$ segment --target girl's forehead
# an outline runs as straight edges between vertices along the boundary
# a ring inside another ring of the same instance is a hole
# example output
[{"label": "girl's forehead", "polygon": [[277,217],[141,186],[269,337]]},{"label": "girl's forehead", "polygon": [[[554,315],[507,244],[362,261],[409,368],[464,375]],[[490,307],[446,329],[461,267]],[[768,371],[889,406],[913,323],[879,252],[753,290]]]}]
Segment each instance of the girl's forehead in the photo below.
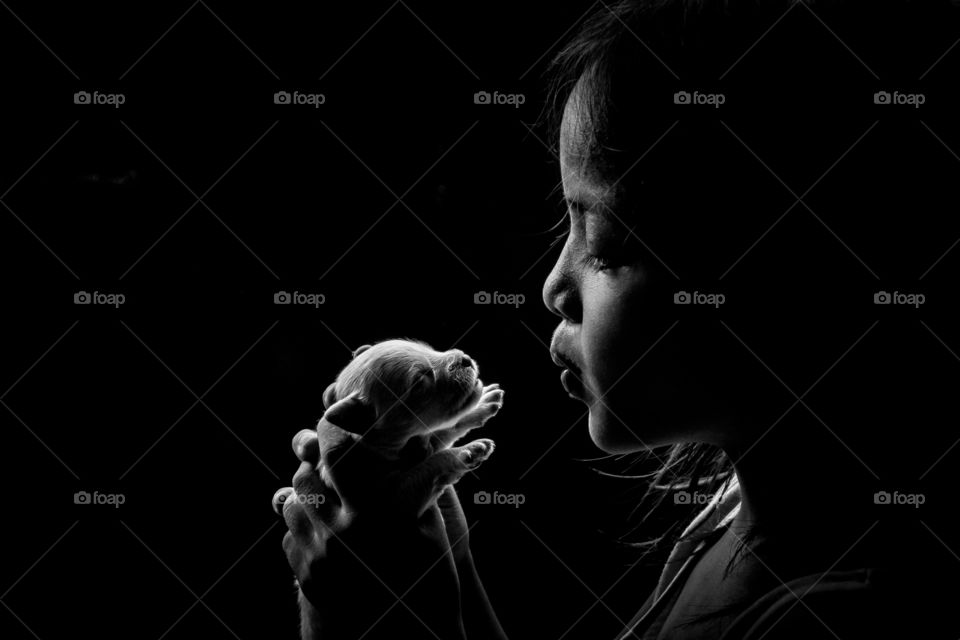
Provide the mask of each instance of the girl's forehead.
[{"label": "girl's forehead", "polygon": [[605,179],[596,155],[591,150],[588,120],[582,117],[582,111],[567,110],[560,128],[559,153],[561,179],[565,193],[570,197],[586,200],[592,196],[608,190],[608,181]]},{"label": "girl's forehead", "polygon": [[610,182],[604,159],[597,151],[601,148],[595,143],[593,118],[588,107],[589,101],[590,83],[583,78],[576,84],[566,102],[559,128],[559,155],[562,178],[565,189],[576,188],[577,191],[607,191]]},{"label": "girl's forehead", "polygon": [[560,126],[559,137],[560,152],[561,158],[572,166],[579,166],[585,164],[588,160],[592,127],[583,97],[585,91],[583,81],[579,81],[566,101]]},{"label": "girl's forehead", "polygon": [[582,117],[576,110],[566,109],[560,130],[559,153],[562,177],[565,186],[569,183],[587,180],[592,173],[588,139]]}]

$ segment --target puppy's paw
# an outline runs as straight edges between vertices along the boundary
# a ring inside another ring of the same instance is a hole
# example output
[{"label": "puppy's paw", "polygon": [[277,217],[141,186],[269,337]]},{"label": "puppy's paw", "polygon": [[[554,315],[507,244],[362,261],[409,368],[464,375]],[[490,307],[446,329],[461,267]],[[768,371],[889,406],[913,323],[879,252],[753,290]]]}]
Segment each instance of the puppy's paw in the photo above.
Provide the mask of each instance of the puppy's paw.
[{"label": "puppy's paw", "polygon": [[498,383],[483,386],[483,392],[480,401],[481,405],[490,403],[502,406],[504,396],[505,392],[500,387]]},{"label": "puppy's paw", "polygon": [[462,446],[458,448],[458,458],[469,469],[475,469],[491,455],[495,448],[495,443],[489,439],[479,439]]},{"label": "puppy's paw", "polygon": [[456,426],[457,430],[463,430],[477,428],[483,426],[486,422],[497,414],[502,407],[505,393],[497,384],[492,384],[484,387],[483,392],[477,406],[459,420]]}]

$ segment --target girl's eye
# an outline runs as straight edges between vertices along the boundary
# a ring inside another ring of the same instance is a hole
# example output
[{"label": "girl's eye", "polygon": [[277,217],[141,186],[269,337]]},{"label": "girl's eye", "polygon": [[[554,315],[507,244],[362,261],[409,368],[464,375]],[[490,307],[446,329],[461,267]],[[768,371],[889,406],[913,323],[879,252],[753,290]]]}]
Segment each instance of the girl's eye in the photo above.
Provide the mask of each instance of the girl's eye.
[{"label": "girl's eye", "polygon": [[589,266],[600,271],[605,271],[616,267],[616,265],[609,259],[596,255],[588,254],[586,259]]},{"label": "girl's eye", "polygon": [[602,270],[612,267],[611,258],[621,255],[619,249],[623,243],[623,236],[620,228],[621,224],[613,216],[602,209],[586,213],[584,221],[584,237],[585,251],[589,265]]}]

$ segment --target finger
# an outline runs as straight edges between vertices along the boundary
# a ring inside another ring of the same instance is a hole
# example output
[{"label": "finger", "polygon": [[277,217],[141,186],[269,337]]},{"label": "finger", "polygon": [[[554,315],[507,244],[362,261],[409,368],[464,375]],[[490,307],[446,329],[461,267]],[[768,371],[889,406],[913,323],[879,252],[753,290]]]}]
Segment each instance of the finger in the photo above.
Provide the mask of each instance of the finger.
[{"label": "finger", "polygon": [[299,570],[303,553],[302,547],[291,532],[287,531],[284,536],[282,542],[282,547],[287,558],[290,566],[295,572]]},{"label": "finger", "polygon": [[452,543],[462,538],[467,533],[466,521],[466,517],[457,493],[453,485],[447,485],[443,490],[437,500],[437,504],[440,509],[445,524]]},{"label": "finger", "polygon": [[[318,440],[325,481],[335,489],[340,502],[346,509],[353,509],[370,497],[375,480],[383,477],[388,471],[389,464],[380,453],[366,445],[358,432],[366,432],[375,421],[375,411],[372,406],[360,399],[359,394],[354,393],[339,401],[329,408],[319,423],[317,429]],[[348,429],[340,427],[347,424]]]},{"label": "finger", "polygon": [[295,499],[299,501],[301,506],[305,511],[308,517],[314,518],[324,523],[330,523],[340,503],[333,488],[328,487],[323,481],[316,467],[308,462],[303,462],[293,478],[293,490],[295,494]]},{"label": "finger", "polygon": [[336,402],[336,382],[329,384],[324,392],[322,398],[323,398],[324,408],[326,409]]},{"label": "finger", "polygon": [[292,531],[286,531],[282,541],[282,547],[288,562],[300,586],[311,579],[310,570],[312,562],[319,554],[323,544],[322,539],[317,536],[298,536]]},{"label": "finger", "polygon": [[[359,435],[341,425],[354,428],[363,422],[369,420],[372,425],[372,408],[367,405],[360,400],[356,392],[339,401],[328,409],[318,423],[316,431],[320,458],[328,467],[332,467],[336,461],[329,458],[339,455],[352,448],[353,444],[359,439]],[[365,427],[360,431],[366,431]]]},{"label": "finger", "polygon": [[448,485],[444,489],[438,499],[438,505],[446,520],[448,517],[460,519],[465,519],[465,515],[458,495],[455,489],[452,485]]},{"label": "finger", "polygon": [[317,433],[315,429],[303,429],[295,435],[292,441],[292,446],[295,454],[300,461],[310,462],[317,464],[320,458],[320,451]]},{"label": "finger", "polygon": [[462,506],[454,486],[448,484],[442,492],[437,501],[437,505],[441,513],[450,546],[456,562],[464,560],[469,555],[469,529]]},{"label": "finger", "polygon": [[273,509],[277,515],[282,515],[282,509],[285,502],[294,491],[293,487],[285,487],[278,490],[274,495],[272,499],[272,503]]},{"label": "finger", "polygon": [[294,496],[294,499],[287,499],[284,504],[283,509],[283,516],[287,527],[289,531],[293,536],[296,543],[302,545],[307,545],[312,543],[314,536],[315,529],[313,524],[302,504]]},{"label": "finger", "polygon": [[318,425],[317,432],[321,463],[324,473],[324,478],[337,492],[342,501],[346,498],[343,487],[352,488],[365,484],[371,477],[377,477],[383,461],[378,461],[374,451],[361,442],[361,436],[345,430],[323,418]]},{"label": "finger", "polygon": [[294,490],[297,494],[304,495],[308,495],[314,493],[322,493],[325,487],[324,486],[316,466],[309,462],[302,462],[293,477],[292,484]]},{"label": "finger", "polygon": [[346,431],[357,434],[363,434],[376,420],[376,413],[373,405],[362,400],[358,392],[354,392],[330,406],[326,411],[320,423],[326,422]]}]

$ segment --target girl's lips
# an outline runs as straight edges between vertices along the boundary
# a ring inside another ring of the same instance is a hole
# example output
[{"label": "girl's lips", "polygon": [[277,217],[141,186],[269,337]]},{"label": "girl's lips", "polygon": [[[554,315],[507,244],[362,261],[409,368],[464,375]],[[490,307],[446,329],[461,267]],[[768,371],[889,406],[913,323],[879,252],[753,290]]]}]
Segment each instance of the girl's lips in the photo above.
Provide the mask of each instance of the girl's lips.
[{"label": "girl's lips", "polygon": [[570,396],[576,399],[585,400],[585,390],[582,382],[569,368],[562,370],[561,377],[561,383]]}]

